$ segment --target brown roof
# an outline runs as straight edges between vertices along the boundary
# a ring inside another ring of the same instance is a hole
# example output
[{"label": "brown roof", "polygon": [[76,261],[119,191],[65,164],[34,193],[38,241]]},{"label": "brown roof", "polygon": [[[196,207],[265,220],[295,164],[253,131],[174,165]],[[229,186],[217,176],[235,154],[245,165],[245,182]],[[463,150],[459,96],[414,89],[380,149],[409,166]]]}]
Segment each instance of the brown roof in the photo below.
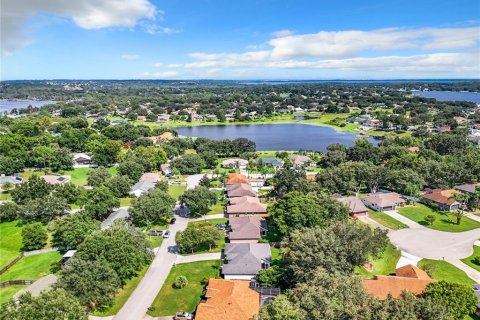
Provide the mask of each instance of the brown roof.
[{"label": "brown roof", "polygon": [[259,239],[261,236],[262,220],[254,216],[243,216],[241,217],[233,217],[229,218],[229,224],[232,230],[230,231],[228,236],[230,240],[247,239]]},{"label": "brown roof", "polygon": [[232,184],[227,186],[226,188],[228,197],[230,198],[233,197],[252,196],[252,197],[256,196],[256,192],[253,189],[250,184],[244,183],[241,183],[237,184]]},{"label": "brown roof", "polygon": [[350,213],[354,214],[357,213],[362,213],[368,211],[368,209],[358,197],[350,196],[352,197],[344,197],[336,198],[336,200],[342,203],[348,207],[349,207],[350,211]]},{"label": "brown roof", "polygon": [[146,172],[148,173],[144,173],[140,178],[139,181],[150,182],[156,183],[157,182],[161,179],[160,175],[156,173],[150,172]]},{"label": "brown roof", "polygon": [[384,207],[388,207],[397,205],[406,202],[398,193],[392,192],[377,192],[379,193],[374,193],[369,195],[362,200],[364,200],[383,208]]},{"label": "brown roof", "polygon": [[238,213],[266,213],[267,209],[266,205],[260,203],[259,199],[255,197],[243,196],[245,197],[238,197],[230,199],[230,204],[232,205],[227,206],[227,213],[231,214]]},{"label": "brown roof", "polygon": [[195,318],[197,320],[252,320],[259,310],[260,306],[260,297],[259,293],[249,288],[249,281],[216,279],[210,279],[205,293],[206,301],[199,304],[196,311]]},{"label": "brown roof", "polygon": [[67,175],[44,175],[40,177],[45,180],[48,183],[52,185],[61,184],[63,184],[69,182],[71,179],[71,177]]},{"label": "brown roof", "polygon": [[423,293],[427,285],[435,280],[431,279],[426,273],[415,266],[411,265],[408,265],[396,270],[397,276],[385,276],[381,275],[377,276],[373,279],[366,279],[362,281],[364,288],[371,294],[382,300],[387,298],[388,294],[392,295],[395,298],[400,297],[403,291],[408,291],[415,295],[419,295]]},{"label": "brown roof", "polygon": [[249,183],[249,180],[244,175],[235,173],[231,173],[233,174],[229,174],[226,180],[226,184],[230,184],[245,183]]},{"label": "brown roof", "polygon": [[409,147],[408,150],[412,152],[419,152],[420,148],[417,146],[412,146],[414,147]]},{"label": "brown roof", "polygon": [[456,190],[452,189],[443,190],[441,189],[434,189],[430,191],[432,192],[427,193],[422,196],[422,198],[433,201],[434,202],[446,205],[451,205],[455,203],[457,201],[451,197],[455,194],[460,194],[460,192]]}]

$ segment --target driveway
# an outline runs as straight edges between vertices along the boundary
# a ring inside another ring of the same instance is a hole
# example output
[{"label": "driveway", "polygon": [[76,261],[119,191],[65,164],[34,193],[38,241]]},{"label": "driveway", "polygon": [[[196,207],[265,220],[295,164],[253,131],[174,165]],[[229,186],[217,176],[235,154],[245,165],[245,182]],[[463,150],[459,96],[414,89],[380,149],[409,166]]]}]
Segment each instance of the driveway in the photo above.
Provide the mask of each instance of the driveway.
[{"label": "driveway", "polygon": [[410,228],[418,229],[419,228],[425,228],[425,227],[410,219],[402,215],[395,210],[390,210],[392,211],[384,211],[384,213],[397,220],[403,223],[409,227]]},{"label": "driveway", "polygon": [[212,174],[196,174],[192,175],[188,175],[185,179],[187,186],[187,190],[195,188],[199,183],[203,176],[207,175],[208,178],[212,178]]},{"label": "driveway", "polygon": [[196,262],[200,261],[217,260],[221,259],[221,254],[222,253],[219,252],[215,253],[206,253],[202,254],[184,255],[177,255],[176,263],[178,264]]},{"label": "driveway", "polygon": [[419,257],[440,260],[456,260],[465,258],[469,256],[473,253],[473,245],[476,240],[480,239],[480,229],[456,233],[439,231],[426,228],[422,226],[422,228],[411,228],[398,230],[389,232],[388,236],[393,244],[399,249],[407,253]]}]

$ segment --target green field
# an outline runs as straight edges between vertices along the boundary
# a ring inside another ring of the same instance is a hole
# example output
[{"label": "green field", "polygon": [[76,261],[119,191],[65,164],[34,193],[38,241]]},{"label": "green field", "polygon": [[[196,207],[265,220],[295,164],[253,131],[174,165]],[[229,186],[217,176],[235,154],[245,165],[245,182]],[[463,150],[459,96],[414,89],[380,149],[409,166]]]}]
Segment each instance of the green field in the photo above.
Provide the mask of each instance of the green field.
[{"label": "green field", "polygon": [[480,265],[474,263],[473,260],[474,258],[479,257],[480,257],[480,246],[478,246],[474,245],[473,247],[474,251],[472,255],[464,259],[461,261],[480,272]]},{"label": "green field", "polygon": [[282,261],[282,257],[281,248],[271,247],[272,262],[275,264],[276,263],[278,263]]},{"label": "green field", "polygon": [[115,297],[114,304],[109,308],[105,310],[101,311],[97,311],[93,312],[94,315],[99,316],[108,316],[115,315],[123,306],[138,285],[141,280],[145,274],[149,267],[149,264],[141,270],[137,276],[127,281],[123,288],[119,289]]},{"label": "green field", "polygon": [[369,217],[384,226],[391,229],[396,230],[400,229],[407,228],[407,226],[401,222],[384,213],[385,212],[380,212],[369,209],[368,214]]},{"label": "green field", "polygon": [[223,201],[221,200],[217,200],[216,204],[210,207],[210,209],[208,213],[207,213],[208,215],[219,214],[223,214],[224,212],[224,207],[225,205]]},{"label": "green field", "polygon": [[16,293],[22,289],[28,287],[25,285],[12,285],[14,286],[3,287],[5,288],[0,288],[0,305],[1,305],[9,301]]},{"label": "green field", "polygon": [[12,222],[6,222],[0,223],[0,268],[5,266],[13,260],[20,254],[20,250],[22,246],[22,238],[21,233],[22,227],[17,226],[17,220]]},{"label": "green field", "polygon": [[[192,313],[200,301],[206,283],[202,283],[202,279],[219,278],[221,261],[219,260],[205,261],[176,265],[172,268],[161,290],[155,299],[152,305],[147,313],[153,317],[164,316],[172,316],[177,312],[184,311]],[[172,285],[175,279],[180,275],[185,276],[188,281],[187,287],[180,289],[174,289]]]},{"label": "green field", "polygon": [[[460,225],[456,225],[456,219],[451,213],[445,212],[434,211],[434,210],[422,204],[417,204],[414,206],[406,206],[397,210],[401,214],[406,217],[416,222],[429,228],[442,231],[453,232],[461,232],[470,230],[480,228],[480,222],[478,222],[469,218],[465,217],[462,218]],[[433,224],[428,224],[425,220],[425,216],[430,215],[437,217]]]},{"label": "green field", "polygon": [[355,273],[363,277],[367,278],[371,278],[376,275],[387,275],[395,272],[397,262],[400,258],[401,252],[394,247],[390,242],[380,258],[369,261],[372,263],[373,267],[372,271],[367,271],[363,266],[359,266],[355,268]]},{"label": "green field", "polygon": [[445,281],[462,284],[470,286],[476,282],[469,278],[465,272],[461,270],[447,262],[438,260],[423,259],[419,261],[418,266],[429,274],[432,278]]},{"label": "green field", "polygon": [[52,264],[56,264],[61,258],[62,255],[57,251],[53,251],[51,252],[28,256],[22,258],[14,265],[4,273],[5,274],[0,275],[0,283],[8,280],[35,280],[40,278],[51,273],[50,270]]},{"label": "green field", "polygon": [[168,194],[174,198],[176,200],[178,200],[181,195],[183,194],[186,189],[186,185],[184,184],[177,184],[175,185],[168,185]]}]

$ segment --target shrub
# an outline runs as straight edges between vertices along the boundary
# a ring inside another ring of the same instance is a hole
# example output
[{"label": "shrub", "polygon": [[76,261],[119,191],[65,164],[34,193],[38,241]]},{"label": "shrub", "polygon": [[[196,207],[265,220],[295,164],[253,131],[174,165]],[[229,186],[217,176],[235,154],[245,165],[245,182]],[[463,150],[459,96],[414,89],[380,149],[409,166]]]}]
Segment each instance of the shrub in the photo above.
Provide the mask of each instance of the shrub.
[{"label": "shrub", "polygon": [[173,288],[180,289],[184,288],[188,283],[188,281],[186,277],[184,276],[178,276],[175,280],[173,284]]},{"label": "shrub", "polygon": [[430,225],[431,225],[435,222],[436,218],[436,217],[432,215],[428,215],[423,219]]},{"label": "shrub", "polygon": [[22,231],[22,240],[23,246],[22,250],[27,251],[35,250],[40,249],[44,247],[47,241],[47,235],[46,231],[41,223],[33,223],[24,227]]},{"label": "shrub", "polygon": [[480,256],[476,256],[478,257],[475,257],[472,261],[474,264],[479,265],[480,265]]}]

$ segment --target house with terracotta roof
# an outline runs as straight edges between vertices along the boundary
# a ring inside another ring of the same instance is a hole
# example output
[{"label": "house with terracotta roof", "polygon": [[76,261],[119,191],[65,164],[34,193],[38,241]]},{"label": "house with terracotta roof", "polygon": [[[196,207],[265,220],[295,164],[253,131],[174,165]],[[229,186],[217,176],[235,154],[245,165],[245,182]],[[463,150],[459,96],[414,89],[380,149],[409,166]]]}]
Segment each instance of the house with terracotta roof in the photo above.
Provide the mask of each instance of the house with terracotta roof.
[{"label": "house with terracotta roof", "polygon": [[434,189],[429,191],[420,197],[426,202],[432,202],[436,204],[440,210],[445,211],[454,211],[460,208],[461,204],[460,202],[454,199],[454,196],[462,193],[454,189],[449,189],[445,190],[441,189]]},{"label": "house with terracotta roof", "polygon": [[254,215],[263,217],[266,216],[267,210],[267,205],[260,203],[260,199],[256,197],[246,196],[241,197],[235,197],[229,199],[230,204],[226,208],[226,212],[229,218],[233,216],[237,216]]},{"label": "house with terracotta roof", "polygon": [[362,202],[368,207],[374,210],[379,211],[387,211],[394,210],[399,207],[403,207],[406,203],[406,199],[399,194],[394,192],[376,192],[378,193],[373,193],[362,199]]},{"label": "house with terracotta roof", "polygon": [[255,216],[242,216],[240,217],[230,217],[229,222],[230,230],[228,234],[228,238],[230,243],[257,243],[260,238],[267,235],[268,226],[265,220]]},{"label": "house with terracotta roof", "polygon": [[429,277],[427,273],[413,265],[407,265],[400,268],[396,269],[395,276],[388,276],[378,275],[373,279],[366,279],[362,281],[362,283],[367,292],[379,299],[383,300],[387,298],[389,294],[394,298],[399,298],[404,290],[418,296],[422,294],[429,283],[436,281]]},{"label": "house with terracotta roof", "polygon": [[247,196],[254,197],[256,196],[256,192],[255,192],[250,184],[242,183],[238,183],[240,184],[231,184],[226,186],[226,188],[227,196],[230,198]]},{"label": "house with terracotta roof", "polygon": [[225,279],[230,280],[250,280],[256,276],[260,270],[269,268],[272,263],[271,251],[269,243],[226,243],[223,254],[224,256],[222,270],[221,272]]},{"label": "house with terracotta roof", "polygon": [[242,183],[246,183],[248,184],[249,182],[248,178],[241,174],[236,173],[233,173],[229,174],[225,182],[227,185],[232,184]]},{"label": "house with terracotta roof", "polygon": [[214,279],[209,280],[204,297],[197,307],[195,315],[195,320],[252,320],[259,311],[260,305],[260,295],[257,291],[253,290],[249,287],[249,281]]},{"label": "house with terracotta roof", "polygon": [[342,197],[336,198],[336,200],[348,207],[350,210],[350,216],[352,217],[367,216],[368,214],[368,209],[364,204],[359,198],[354,196],[349,196],[351,197]]}]

